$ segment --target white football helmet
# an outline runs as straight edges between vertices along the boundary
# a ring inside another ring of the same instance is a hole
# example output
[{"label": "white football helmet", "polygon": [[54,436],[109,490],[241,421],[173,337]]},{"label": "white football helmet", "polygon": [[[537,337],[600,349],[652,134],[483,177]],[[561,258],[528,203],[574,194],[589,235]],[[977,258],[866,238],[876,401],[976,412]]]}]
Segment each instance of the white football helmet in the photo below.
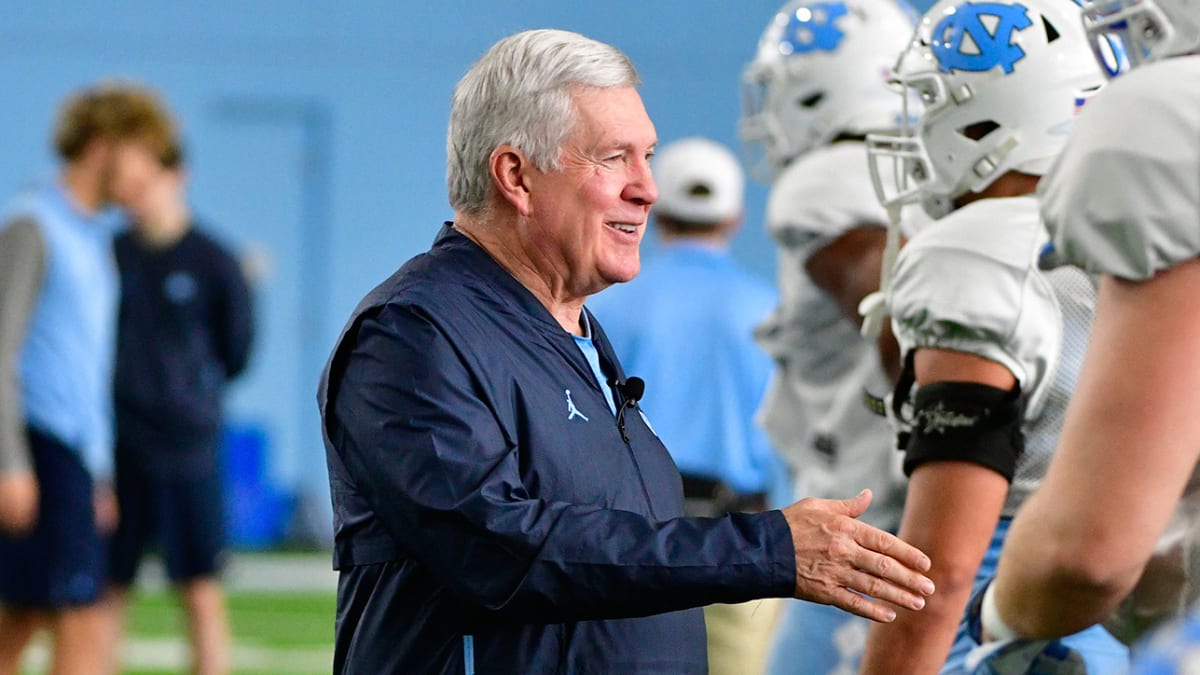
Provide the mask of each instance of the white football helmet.
[{"label": "white football helmet", "polygon": [[913,40],[895,65],[894,81],[901,87],[901,101],[919,100],[921,118],[915,132],[896,135],[871,134],[867,140],[876,191],[883,205],[893,207],[919,200],[931,218],[940,218],[952,209],[953,201],[962,195],[983,190],[1001,175],[1011,170],[1042,176],[1063,148],[1078,107],[1085,96],[1106,81],[1094,58],[1082,25],[1080,7],[1070,0],[940,0],[923,15]]},{"label": "white football helmet", "polygon": [[[1200,0],[1093,0],[1084,4],[1083,21],[1097,59],[1109,76],[1116,76],[1126,65],[1133,67],[1167,57],[1200,52]],[[1123,56],[1127,58],[1127,64],[1120,61]],[[1112,67],[1115,59],[1118,67]]]},{"label": "white football helmet", "polygon": [[756,56],[744,69],[742,76],[743,104],[739,130],[752,176],[767,182],[796,157],[844,133],[862,135],[870,131],[893,129],[899,127],[900,104],[885,86],[896,55],[911,37],[916,14],[899,0],[792,0],[781,7],[761,35]]}]

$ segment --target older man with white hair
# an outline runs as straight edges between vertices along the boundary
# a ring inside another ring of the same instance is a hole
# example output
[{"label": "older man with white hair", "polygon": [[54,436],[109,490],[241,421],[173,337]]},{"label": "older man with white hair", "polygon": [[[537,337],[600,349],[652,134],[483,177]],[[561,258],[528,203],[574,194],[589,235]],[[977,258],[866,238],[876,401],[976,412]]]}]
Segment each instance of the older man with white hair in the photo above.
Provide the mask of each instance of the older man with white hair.
[{"label": "older man with white hair", "polygon": [[868,506],[869,493],[844,501],[807,500],[779,511],[708,518],[685,518],[679,472],[639,411],[640,382],[626,376],[598,324],[583,305],[588,296],[636,275],[647,214],[659,195],[648,165],[658,138],[636,90],[637,74],[627,57],[613,47],[568,32],[539,29],[500,40],[460,81],[453,97],[448,138],[448,185],[455,220],[443,226],[430,251],[413,259],[361,301],[334,349],[319,391],[336,522],[335,565],[340,571],[334,671],[340,673],[704,673],[706,669],[702,605],[790,595],[838,605],[879,620],[894,618],[894,605],[919,609],[934,588],[922,574],[929,562],[918,550],[853,519]]}]

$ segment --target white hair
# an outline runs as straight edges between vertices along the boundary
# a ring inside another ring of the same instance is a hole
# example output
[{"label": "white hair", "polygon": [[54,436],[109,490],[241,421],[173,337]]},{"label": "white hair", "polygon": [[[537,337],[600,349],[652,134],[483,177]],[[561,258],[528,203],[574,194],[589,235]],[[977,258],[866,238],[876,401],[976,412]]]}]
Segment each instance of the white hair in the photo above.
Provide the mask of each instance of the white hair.
[{"label": "white hair", "polygon": [[641,81],[630,59],[617,48],[569,31],[543,29],[521,32],[497,42],[459,81],[453,93],[447,137],[447,182],[449,201],[456,212],[477,213],[484,209],[490,185],[489,159],[493,150],[504,143],[520,149],[541,171],[559,169],[560,149],[574,128],[576,113],[571,96],[573,88],[637,86]]}]

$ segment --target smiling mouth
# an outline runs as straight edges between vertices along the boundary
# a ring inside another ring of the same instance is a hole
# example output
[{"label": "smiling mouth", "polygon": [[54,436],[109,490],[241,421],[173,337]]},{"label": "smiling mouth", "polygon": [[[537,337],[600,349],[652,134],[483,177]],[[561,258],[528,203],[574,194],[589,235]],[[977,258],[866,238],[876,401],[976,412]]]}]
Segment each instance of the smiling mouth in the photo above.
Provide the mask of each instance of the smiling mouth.
[{"label": "smiling mouth", "polygon": [[622,232],[631,234],[636,233],[640,226],[636,224],[626,223],[608,223],[609,226]]}]

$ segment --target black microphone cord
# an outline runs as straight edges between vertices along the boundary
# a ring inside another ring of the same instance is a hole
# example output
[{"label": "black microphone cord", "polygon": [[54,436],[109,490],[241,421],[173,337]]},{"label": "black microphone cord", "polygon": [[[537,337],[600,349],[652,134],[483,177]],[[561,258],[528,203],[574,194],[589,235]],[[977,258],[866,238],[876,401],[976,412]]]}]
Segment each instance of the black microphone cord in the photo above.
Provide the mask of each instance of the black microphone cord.
[{"label": "black microphone cord", "polygon": [[617,424],[623,440],[628,443],[629,439],[625,424],[625,413],[627,409],[635,407],[644,394],[645,386],[644,380],[638,377],[628,377],[625,382],[614,381],[610,382],[617,390],[621,396],[622,401],[617,414]]}]

